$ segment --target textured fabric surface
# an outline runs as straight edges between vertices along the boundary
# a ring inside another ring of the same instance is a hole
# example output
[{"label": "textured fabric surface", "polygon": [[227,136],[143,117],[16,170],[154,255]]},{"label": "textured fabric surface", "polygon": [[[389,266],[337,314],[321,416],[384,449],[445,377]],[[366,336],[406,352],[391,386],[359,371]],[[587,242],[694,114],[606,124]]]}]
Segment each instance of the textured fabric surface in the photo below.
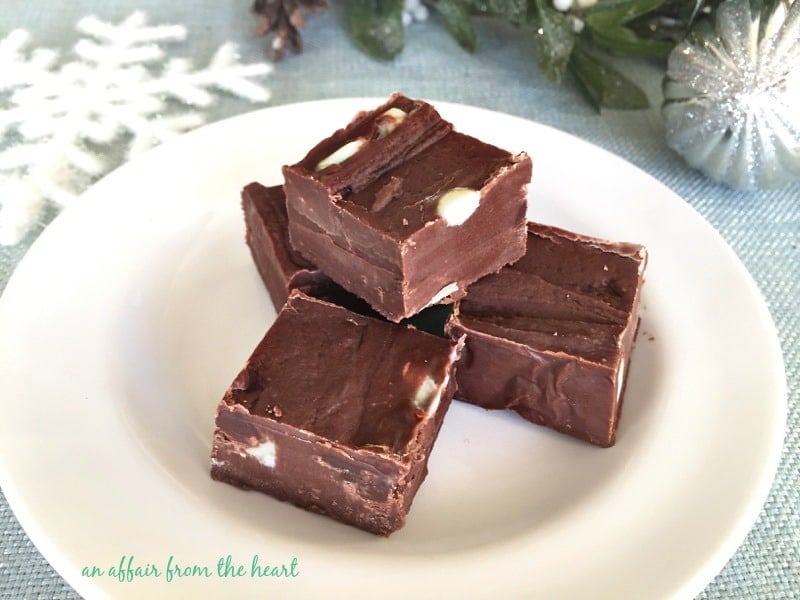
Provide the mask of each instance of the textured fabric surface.
[{"label": "textured fabric surface", "polygon": [[[480,106],[535,120],[578,136],[619,155],[662,181],[688,202],[718,230],[752,274],[769,306],[783,349],[788,381],[789,414],[782,460],[768,500],[751,532],[729,563],[700,596],[706,599],[737,598],[795,598],[800,596],[800,424],[797,417],[800,398],[800,220],[800,183],[779,190],[742,193],[717,185],[685,166],[665,145],[662,119],[658,110],[597,113],[584,101],[571,80],[558,87],[548,84],[538,72],[533,59],[532,42],[511,27],[482,22],[478,24],[479,48],[472,56],[460,50],[439,25],[430,22],[416,23],[408,31],[404,53],[391,63],[374,61],[355,49],[342,32],[338,10],[310,19],[304,34],[305,52],[298,56],[289,54],[265,82],[272,92],[271,106],[313,99],[353,96],[383,96],[400,89],[409,95]],[[113,0],[105,3],[76,0],[68,3],[14,3],[14,9],[0,12],[0,38],[16,27],[26,28],[34,37],[34,45],[52,47],[67,53],[76,39],[74,24],[88,13],[113,22],[122,19],[134,9],[147,11],[151,23],[181,23],[189,29],[186,42],[170,46],[169,52],[206,61],[215,48],[229,39],[238,42],[242,62],[264,60],[266,43],[253,35],[255,25],[247,1],[191,0],[179,2]],[[0,598],[71,598],[77,596],[49,566],[20,528],[4,497],[0,497]],[[659,70],[656,66],[631,62],[624,67],[646,87],[652,103],[657,106],[661,99]],[[0,247],[0,291],[4,288],[15,267],[37,235],[33,233],[19,247]],[[208,113],[210,121],[251,110],[255,107],[242,100],[223,97]],[[55,215],[50,211],[38,231]],[[572,165],[579,174],[581,165]]]}]

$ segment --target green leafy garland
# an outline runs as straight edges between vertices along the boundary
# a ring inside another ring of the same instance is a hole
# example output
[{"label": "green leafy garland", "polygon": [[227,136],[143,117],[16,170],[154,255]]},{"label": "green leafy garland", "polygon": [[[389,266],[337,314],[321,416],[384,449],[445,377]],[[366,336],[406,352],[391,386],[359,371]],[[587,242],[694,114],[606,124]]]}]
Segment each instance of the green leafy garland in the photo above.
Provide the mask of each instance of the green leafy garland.
[{"label": "green leafy garland", "polygon": [[[644,92],[611,63],[610,54],[664,59],[678,41],[685,37],[697,19],[714,11],[721,0],[425,0],[425,4],[441,16],[439,20],[460,46],[471,52],[477,47],[477,35],[472,23],[475,17],[499,19],[509,22],[533,36],[537,64],[549,81],[558,83],[568,70],[572,73],[589,100],[598,108],[631,109],[647,108],[650,104]],[[370,55],[382,59],[392,59],[404,46],[403,0],[347,0],[347,23],[351,37]],[[776,0],[764,0],[763,4],[775,4]]]}]

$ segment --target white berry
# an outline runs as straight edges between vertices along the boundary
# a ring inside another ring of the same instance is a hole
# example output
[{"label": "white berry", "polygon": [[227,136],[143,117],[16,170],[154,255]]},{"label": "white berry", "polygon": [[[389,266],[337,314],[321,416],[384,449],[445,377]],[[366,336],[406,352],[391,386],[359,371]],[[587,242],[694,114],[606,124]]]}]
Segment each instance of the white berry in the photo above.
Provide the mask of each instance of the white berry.
[{"label": "white berry", "polygon": [[378,136],[379,139],[383,138],[396,129],[399,124],[403,122],[407,115],[407,113],[399,108],[393,107],[384,112],[377,120]]},{"label": "white berry", "polygon": [[436,393],[438,389],[436,382],[432,377],[426,376],[417,389],[414,396],[413,401],[416,407],[420,409],[424,409],[429,406],[429,405],[434,393]]},{"label": "white berry", "polygon": [[458,291],[459,287],[457,283],[453,282],[445,286],[438,291],[431,299],[426,306],[431,306],[438,303],[446,297]]},{"label": "white berry", "polygon": [[456,187],[446,192],[440,196],[437,205],[437,214],[445,220],[448,226],[457,226],[462,224],[467,221],[472,214],[477,210],[480,202],[480,191],[463,187]]},{"label": "white berry", "polygon": [[321,171],[333,165],[341,163],[350,158],[358,152],[366,140],[363,138],[358,138],[345,144],[327,157],[321,160],[315,167],[315,171]]},{"label": "white berry", "polygon": [[257,459],[260,463],[269,468],[275,468],[276,462],[276,447],[274,442],[270,440],[264,440],[261,444],[247,449],[246,452]]}]

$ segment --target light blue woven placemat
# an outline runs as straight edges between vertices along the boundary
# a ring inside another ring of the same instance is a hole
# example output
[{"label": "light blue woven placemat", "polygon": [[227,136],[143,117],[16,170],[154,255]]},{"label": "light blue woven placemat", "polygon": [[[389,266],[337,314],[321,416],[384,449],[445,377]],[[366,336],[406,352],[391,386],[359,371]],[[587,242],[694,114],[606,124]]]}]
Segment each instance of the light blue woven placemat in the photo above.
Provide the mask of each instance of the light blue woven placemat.
[{"label": "light blue woven placemat", "polygon": [[[661,180],[693,206],[722,234],[754,277],[765,298],[777,327],[786,365],[789,394],[787,436],[781,464],[767,503],[741,548],[700,597],[705,598],[796,598],[800,596],[800,426],[797,409],[800,398],[800,222],[800,183],[778,191],[746,193],[729,190],[688,169],[665,145],[659,110],[595,113],[568,81],[560,87],[550,86],[538,73],[533,60],[532,43],[510,27],[479,24],[479,51],[473,56],[460,51],[441,28],[430,23],[415,24],[408,32],[405,52],[392,63],[375,62],[356,50],[342,33],[335,12],[310,19],[305,33],[306,49],[301,56],[288,56],[266,81],[272,92],[271,106],[313,99],[350,96],[385,96],[398,89],[409,95],[481,106],[539,121],[583,138],[617,154]],[[202,63],[223,41],[238,41],[243,62],[263,61],[264,42],[251,34],[256,24],[249,14],[247,1],[192,0],[180,3],[116,1],[101,4],[84,0],[58,4],[26,3],[0,13],[0,37],[19,26],[33,33],[36,44],[68,51],[75,41],[74,22],[90,13],[109,21],[119,21],[135,9],[147,11],[152,23],[182,23],[190,32],[186,42],[171,47],[176,55],[189,55]],[[5,500],[0,495],[0,598],[73,598],[77,595],[48,565],[18,525]],[[4,287],[18,262],[35,237],[34,233],[20,247],[0,248],[0,291]],[[631,63],[630,70],[644,84],[654,104],[660,102],[660,80],[655,67]],[[223,98],[208,114],[211,121],[254,108],[241,100]]]}]

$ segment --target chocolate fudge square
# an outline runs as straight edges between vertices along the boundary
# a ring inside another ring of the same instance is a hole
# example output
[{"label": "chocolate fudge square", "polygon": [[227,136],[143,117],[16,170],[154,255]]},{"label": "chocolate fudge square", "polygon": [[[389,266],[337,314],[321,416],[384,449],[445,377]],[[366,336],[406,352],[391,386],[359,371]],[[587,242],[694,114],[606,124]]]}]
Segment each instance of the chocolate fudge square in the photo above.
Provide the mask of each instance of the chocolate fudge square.
[{"label": "chocolate fudge square", "polygon": [[250,250],[255,265],[267,289],[276,311],[281,309],[292,290],[297,289],[311,296],[326,300],[367,316],[379,316],[364,300],[346,291],[297,253],[290,245],[285,197],[282,186],[263,186],[255,181],[244,187],[241,193],[241,201],[246,227],[246,242]]},{"label": "chocolate fudge square", "polygon": [[241,190],[241,202],[246,228],[246,241],[257,269],[268,291],[276,310],[280,309],[286,301],[291,290],[296,289],[308,292],[331,284],[331,280],[313,265],[304,259],[290,246],[288,238],[288,218],[286,210],[285,197],[282,186],[267,187],[253,181]]},{"label": "chocolate fudge square", "polygon": [[[311,296],[331,302],[363,315],[382,319],[365,301],[339,286],[291,248],[289,241],[285,197],[282,186],[266,187],[254,181],[244,187],[241,194],[246,227],[246,241],[257,269],[268,291],[276,311],[280,310],[292,289],[298,289]],[[429,307],[403,322],[423,331],[444,337],[444,326],[452,311],[452,305],[439,304]]]},{"label": "chocolate fudge square", "polygon": [[446,329],[455,340],[466,334],[466,343],[457,373],[457,398],[489,409],[513,409],[526,419],[605,447],[613,445],[622,405],[627,370],[638,325],[640,297],[647,255],[644,246],[610,242],[545,225],[529,223],[526,255],[516,263],[478,281],[456,305]]},{"label": "chocolate fudge square", "polygon": [[428,458],[455,390],[454,366],[463,344],[382,320],[366,317],[294,290],[267,333],[223,397],[218,407],[211,462],[212,478],[243,488],[258,490],[311,511],[321,513],[376,534],[388,535],[403,525],[416,492],[426,475]]},{"label": "chocolate fudge square", "polygon": [[343,287],[365,300],[378,312],[396,323],[428,306],[460,297],[469,284],[519,258],[525,252],[526,186],[531,177],[531,161],[525,153],[516,155],[458,132],[427,103],[396,94],[376,110],[359,113],[351,123],[317,144],[299,163],[283,167],[291,246]]}]

